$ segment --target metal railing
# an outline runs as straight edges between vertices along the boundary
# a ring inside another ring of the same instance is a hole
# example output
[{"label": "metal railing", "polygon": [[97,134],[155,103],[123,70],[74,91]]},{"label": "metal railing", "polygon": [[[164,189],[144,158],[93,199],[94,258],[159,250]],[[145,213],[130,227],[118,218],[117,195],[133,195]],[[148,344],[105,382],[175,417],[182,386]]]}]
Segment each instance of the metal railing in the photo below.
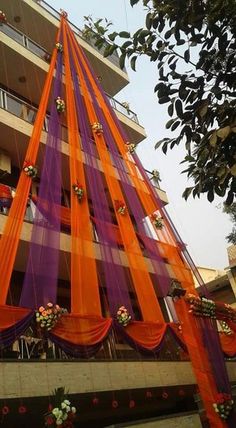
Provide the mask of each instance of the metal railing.
[{"label": "metal railing", "polygon": [[119,101],[112,97],[108,94],[106,94],[112,107],[116,110],[121,113],[127,117],[131,120],[138,124],[139,124],[139,122],[137,114],[132,111],[129,108],[127,103],[127,106],[123,104]]},{"label": "metal railing", "polygon": [[30,38],[20,31],[16,29],[16,28],[9,24],[4,23],[0,28],[2,32],[32,52],[42,59],[50,58],[50,54],[42,47],[32,40]]},{"label": "metal railing", "polygon": [[[84,37],[83,31],[70,21],[68,20],[69,23],[71,28],[72,28],[73,32],[84,40],[90,45],[97,51],[102,54],[103,54],[104,50],[106,46],[105,45],[102,49],[98,49],[93,40],[94,39],[89,39],[86,37]],[[54,17],[59,20],[60,20],[60,13],[46,2],[47,1],[41,0],[33,0]],[[119,57],[117,53],[118,52],[113,52],[113,54],[106,58],[109,60],[114,64],[120,68],[119,63]]]}]

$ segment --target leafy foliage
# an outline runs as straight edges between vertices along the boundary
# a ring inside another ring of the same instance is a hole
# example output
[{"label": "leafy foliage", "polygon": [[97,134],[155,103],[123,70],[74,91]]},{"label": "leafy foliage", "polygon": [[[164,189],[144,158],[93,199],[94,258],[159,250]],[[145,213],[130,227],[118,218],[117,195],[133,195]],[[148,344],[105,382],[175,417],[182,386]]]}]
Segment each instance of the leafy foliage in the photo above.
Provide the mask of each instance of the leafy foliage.
[{"label": "leafy foliage", "polygon": [[137,59],[144,55],[157,64],[158,81],[154,89],[160,104],[167,104],[168,113],[171,119],[166,123],[166,128],[175,132],[173,138],[165,138],[156,144],[156,148],[161,146],[164,153],[176,146],[185,144],[186,154],[183,162],[186,166],[185,171],[193,186],[186,188],[183,195],[186,199],[191,195],[200,197],[200,193],[206,193],[209,201],[213,201],[215,194],[226,198],[226,205],[232,204],[236,193],[236,42],[236,0],[130,0],[131,7],[138,3],[145,6],[146,13],[145,26],[131,34],[125,31],[110,33],[110,22],[105,22],[104,27],[101,20],[93,22],[92,17],[86,17],[86,27],[95,40],[96,47],[102,47],[106,43],[104,55],[109,57],[116,49],[120,56],[120,65],[123,69],[127,58],[135,71]]},{"label": "leafy foliage", "polygon": [[236,204],[235,202],[230,206],[224,206],[224,207],[223,211],[229,215],[231,220],[233,224],[233,226],[232,230],[230,234],[226,236],[227,241],[232,244],[236,245]]}]

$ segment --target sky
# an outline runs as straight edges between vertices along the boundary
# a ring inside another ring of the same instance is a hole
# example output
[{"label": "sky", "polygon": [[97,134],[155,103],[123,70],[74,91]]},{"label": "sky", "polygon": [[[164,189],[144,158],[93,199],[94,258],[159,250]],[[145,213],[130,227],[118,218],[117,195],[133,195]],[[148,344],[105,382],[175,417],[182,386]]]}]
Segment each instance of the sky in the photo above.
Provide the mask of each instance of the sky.
[{"label": "sky", "polygon": [[[222,213],[222,206],[223,200],[219,198],[215,199],[213,203],[209,203],[203,194],[200,199],[189,198],[187,202],[182,198],[183,191],[188,184],[185,175],[181,173],[183,166],[179,165],[184,153],[180,146],[164,155],[161,150],[155,150],[154,146],[157,141],[172,134],[164,128],[169,116],[166,111],[166,105],[159,105],[153,89],[157,82],[157,72],[156,65],[142,58],[136,65],[136,73],[127,66],[127,71],[129,75],[130,84],[114,97],[119,100],[128,102],[132,111],[137,113],[140,122],[144,127],[148,137],[137,147],[137,152],[145,168],[149,170],[158,169],[161,177],[161,188],[167,192],[169,202],[168,211],[183,240],[187,245],[190,253],[196,265],[220,269],[224,269],[228,264],[226,247],[229,245],[224,237],[232,230],[232,225],[227,215]],[[146,14],[142,6],[137,5],[131,8],[128,0],[89,0],[85,1],[67,0],[46,0],[49,4],[57,10],[61,8],[66,10],[70,21],[82,29],[84,24],[84,16],[90,15],[94,18],[106,18],[113,23],[114,31],[126,30],[131,32],[142,27]]]}]

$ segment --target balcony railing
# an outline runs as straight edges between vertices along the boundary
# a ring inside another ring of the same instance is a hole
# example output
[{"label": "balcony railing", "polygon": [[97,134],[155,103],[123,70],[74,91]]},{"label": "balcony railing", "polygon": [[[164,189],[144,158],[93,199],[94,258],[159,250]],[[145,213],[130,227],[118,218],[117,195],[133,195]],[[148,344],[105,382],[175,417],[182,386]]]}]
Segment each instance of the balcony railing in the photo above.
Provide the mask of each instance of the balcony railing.
[{"label": "balcony railing", "polygon": [[[103,54],[105,47],[101,49],[98,49],[95,45],[93,39],[89,39],[85,38],[82,30],[81,30],[75,25],[70,21],[68,19],[70,26],[74,32],[74,33],[80,37],[84,40],[96,50],[100,53]],[[33,0],[54,17],[59,20],[61,16],[59,12],[47,3],[46,1],[42,0]],[[115,51],[112,55],[107,58],[109,60],[114,64],[120,68],[119,63],[119,57],[118,55]]]},{"label": "balcony railing", "polygon": [[126,108],[126,106],[114,98],[107,94],[106,94],[112,107],[116,110],[121,113],[127,117],[131,120],[138,124],[139,124],[138,118],[136,113],[129,109],[128,104]]}]

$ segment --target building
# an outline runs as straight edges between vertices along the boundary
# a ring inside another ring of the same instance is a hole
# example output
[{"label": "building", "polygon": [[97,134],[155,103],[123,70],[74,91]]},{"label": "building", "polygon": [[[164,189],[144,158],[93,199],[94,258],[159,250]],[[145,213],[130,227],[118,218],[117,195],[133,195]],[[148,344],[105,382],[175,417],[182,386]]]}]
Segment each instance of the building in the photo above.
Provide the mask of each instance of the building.
[{"label": "building", "polygon": [[[47,408],[51,391],[62,386],[66,387],[78,410],[78,427],[128,426],[135,423],[141,426],[163,426],[163,416],[170,418],[169,426],[199,427],[200,422],[195,401],[196,383],[189,359],[169,332],[163,340],[164,344],[159,354],[149,354],[143,357],[123,340],[119,333],[112,332],[99,351],[90,360],[90,349],[88,345],[88,358],[81,361],[70,358],[65,350],[56,344],[31,336],[26,332],[20,336],[14,346],[3,350],[1,363],[2,379],[0,390],[0,398],[3,404],[2,411],[6,406],[3,423],[7,426],[42,426],[43,414]],[[1,55],[4,65],[0,71],[0,121],[1,125],[0,140],[0,184],[15,189],[19,179],[35,121],[50,63],[61,15],[43,1],[24,0],[0,1],[0,9],[6,14],[6,21],[0,26],[1,36]],[[94,45],[83,37],[83,33],[72,24],[72,28],[76,38],[86,54],[100,82],[115,113],[132,144],[139,144],[147,136],[134,113],[114,99],[115,95],[128,84],[128,77],[125,71],[121,71],[115,54],[105,59]],[[29,257],[28,253],[32,240],[33,221],[42,180],[37,177],[32,184],[11,278],[8,305],[18,305]],[[71,242],[65,222],[59,230],[59,266],[57,300],[61,306],[68,307],[71,298],[69,264],[71,260]],[[158,285],[155,281],[155,265],[150,257],[152,236],[142,235],[132,229],[131,235],[139,249],[139,260],[147,265],[147,289],[151,277],[156,292],[155,296],[161,309],[165,322],[172,321],[173,302],[157,291]],[[68,133],[66,123],[60,123],[61,156],[63,189],[60,202],[64,208],[64,218],[68,215],[70,194]],[[136,319],[142,319],[131,283],[127,260],[129,243],[126,239],[126,252],[123,244],[124,232],[121,239],[117,236],[115,256],[121,261],[122,271],[129,286],[128,292]],[[169,242],[169,256],[166,257],[165,245],[161,246],[164,255],[157,260],[169,273],[170,278],[174,276],[173,271],[179,269],[178,275],[188,274],[176,244],[173,248]],[[99,227],[90,204],[89,208],[93,227],[94,239],[91,247],[96,255],[96,271],[99,275],[100,284],[104,283],[105,272],[101,265],[104,260],[98,234]],[[43,161],[50,132],[50,118],[48,110],[43,119],[43,130],[40,136],[37,164],[41,178],[43,169]],[[9,206],[2,204],[0,218],[0,234],[4,236],[4,226],[8,222]],[[107,287],[100,286],[103,315],[107,313]],[[154,188],[162,208],[167,202],[166,193],[158,187]],[[235,381],[236,373],[232,364],[227,362],[231,382]],[[24,404],[27,408],[26,412],[19,410]],[[86,158],[82,156],[81,164],[86,164]],[[1,195],[10,200],[12,195]],[[102,173],[100,178],[104,180],[104,168]],[[65,83],[64,75],[60,82]],[[187,283],[192,281],[188,276]],[[112,201],[108,200],[110,208]]]}]

